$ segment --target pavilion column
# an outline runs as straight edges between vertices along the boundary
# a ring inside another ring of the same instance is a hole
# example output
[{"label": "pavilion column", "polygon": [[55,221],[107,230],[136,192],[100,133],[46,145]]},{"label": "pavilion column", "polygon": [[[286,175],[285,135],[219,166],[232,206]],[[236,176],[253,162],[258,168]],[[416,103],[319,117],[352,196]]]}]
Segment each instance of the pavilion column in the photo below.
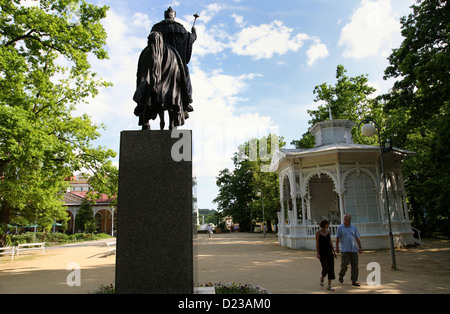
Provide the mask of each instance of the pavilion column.
[{"label": "pavilion column", "polygon": [[395,193],[395,209],[397,212],[399,221],[404,222],[405,220],[404,212],[403,199],[401,193],[397,190]]},{"label": "pavilion column", "polygon": [[311,202],[311,198],[308,194],[307,207],[307,212],[308,218],[312,224],[311,208],[310,206]]},{"label": "pavilion column", "polygon": [[73,234],[75,234],[75,230],[76,226],[75,228],[76,220],[77,211],[79,210],[75,209],[74,209],[72,213],[73,215],[73,227],[72,225],[73,229],[72,227],[73,231],[72,229]]},{"label": "pavilion column", "polygon": [[344,213],[345,215],[344,208],[344,193],[340,192],[338,193],[339,201],[339,205],[340,213],[341,223],[343,223]]},{"label": "pavilion column", "polygon": [[344,187],[342,178],[342,174],[340,164],[338,161],[336,164],[336,169],[337,187],[335,187],[335,192],[338,194],[339,202],[340,219],[341,223],[343,223],[344,211],[344,199],[343,201],[344,195]]},{"label": "pavilion column", "polygon": [[279,181],[280,201],[280,211],[278,214],[278,234],[283,236],[284,232],[285,219],[284,198],[283,179],[282,175],[280,173],[279,175]]},{"label": "pavilion column", "polygon": [[111,236],[114,236],[114,207],[111,207]]},{"label": "pavilion column", "polygon": [[403,208],[402,208],[404,213],[404,217],[406,221],[410,221],[410,218],[408,213],[408,209],[406,197],[403,174],[401,168],[399,170],[399,182],[398,180],[401,190],[401,196],[403,204]]},{"label": "pavilion column", "polygon": [[305,195],[302,195],[301,198],[302,214],[302,225],[306,225],[305,207],[305,204],[304,199]]},{"label": "pavilion column", "polygon": [[386,222],[384,201],[383,198],[383,192],[381,191],[379,192],[378,193],[379,206],[381,219],[382,222]]},{"label": "pavilion column", "polygon": [[280,223],[282,227],[283,226],[285,225],[285,213],[284,198],[282,197],[280,198],[281,212],[281,218],[279,222],[279,225]]},{"label": "pavilion column", "polygon": [[377,161],[375,164],[375,171],[376,177],[378,180],[377,184],[379,188],[376,189],[377,191],[379,203],[379,209],[380,217],[382,222],[386,222],[387,221],[387,217],[385,215],[385,206],[383,192],[385,187],[386,188],[382,182],[382,175],[380,172],[379,165]]},{"label": "pavilion column", "polygon": [[292,216],[294,221],[292,222],[291,220],[290,224],[293,225],[298,225],[298,212],[297,205],[296,194],[294,191],[291,195],[292,202],[293,206],[293,214]]},{"label": "pavilion column", "polygon": [[75,219],[76,215],[74,213],[73,215],[72,230],[72,234],[75,234]]}]

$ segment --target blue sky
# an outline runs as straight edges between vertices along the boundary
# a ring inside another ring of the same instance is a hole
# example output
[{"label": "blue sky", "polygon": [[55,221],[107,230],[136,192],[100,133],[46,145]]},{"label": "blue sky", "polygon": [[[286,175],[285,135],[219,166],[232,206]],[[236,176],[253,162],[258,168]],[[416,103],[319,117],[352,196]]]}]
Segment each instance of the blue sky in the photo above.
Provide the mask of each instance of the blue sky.
[{"label": "blue sky", "polygon": [[[385,93],[394,82],[383,80],[383,73],[388,64],[387,58],[391,50],[399,46],[402,40],[399,19],[409,13],[413,0],[285,0],[281,1],[263,0],[189,0],[185,1],[111,0],[89,0],[92,4],[107,4],[111,8],[103,24],[108,34],[107,47],[110,59],[102,61],[91,59],[92,69],[115,86],[103,90],[86,105],[79,105],[77,111],[88,113],[95,123],[106,125],[106,129],[97,143],[119,152],[120,132],[124,130],[138,130],[138,119],[133,115],[136,66],[140,51],[144,49],[151,26],[163,19],[165,10],[171,5],[177,12],[177,20],[190,31],[194,19],[192,15],[198,11],[200,17],[196,23],[198,38],[193,47],[193,56],[189,65],[193,88],[194,110],[183,129],[193,129],[193,152],[194,170],[198,181],[197,190],[199,208],[217,209],[212,202],[218,191],[214,180],[221,169],[233,167],[231,159],[239,144],[252,137],[266,135],[269,131],[284,136],[288,149],[292,140],[298,139],[307,131],[309,116],[306,110],[318,108],[314,100],[313,87],[322,83],[335,84],[336,65],[343,64],[349,76],[368,74],[370,84],[376,88],[378,93]],[[152,123],[152,129],[158,129],[159,121]]]}]

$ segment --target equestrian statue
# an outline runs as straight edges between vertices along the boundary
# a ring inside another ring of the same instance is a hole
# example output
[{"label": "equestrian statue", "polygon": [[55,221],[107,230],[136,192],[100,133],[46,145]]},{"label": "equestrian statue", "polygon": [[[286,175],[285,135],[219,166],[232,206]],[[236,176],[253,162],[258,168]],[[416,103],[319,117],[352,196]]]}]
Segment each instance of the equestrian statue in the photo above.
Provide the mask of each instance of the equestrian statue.
[{"label": "equestrian statue", "polygon": [[193,44],[197,37],[195,24],[198,14],[194,14],[195,20],[190,33],[179,23],[175,21],[176,13],[170,6],[164,13],[165,19],[153,26],[148,37],[147,47],[141,52],[138,63],[136,89],[133,99],[137,104],[133,114],[139,117],[139,124],[143,130],[150,129],[150,120],[155,120],[159,114],[160,120],[160,129],[163,130],[165,125],[164,116],[164,111],[167,111],[170,120],[169,129],[184,125],[185,121],[193,110],[192,104],[192,88],[189,71],[187,65],[191,58]]}]

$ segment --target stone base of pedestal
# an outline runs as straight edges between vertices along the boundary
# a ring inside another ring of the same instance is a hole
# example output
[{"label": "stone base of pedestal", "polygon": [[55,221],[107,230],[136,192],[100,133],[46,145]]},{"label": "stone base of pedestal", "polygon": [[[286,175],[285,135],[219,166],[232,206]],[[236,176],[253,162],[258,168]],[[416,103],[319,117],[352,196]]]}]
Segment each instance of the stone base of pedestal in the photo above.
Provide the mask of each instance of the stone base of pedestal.
[{"label": "stone base of pedestal", "polygon": [[[174,146],[178,150],[180,138],[171,138],[172,131],[146,131],[125,131],[121,133],[119,171],[118,209],[116,263],[116,293],[192,294],[194,285],[193,223],[192,214],[192,159],[176,161],[172,157]],[[183,143],[189,143],[180,149],[189,149],[182,155],[192,157],[191,144],[192,134],[190,130],[178,130],[182,135]]]}]

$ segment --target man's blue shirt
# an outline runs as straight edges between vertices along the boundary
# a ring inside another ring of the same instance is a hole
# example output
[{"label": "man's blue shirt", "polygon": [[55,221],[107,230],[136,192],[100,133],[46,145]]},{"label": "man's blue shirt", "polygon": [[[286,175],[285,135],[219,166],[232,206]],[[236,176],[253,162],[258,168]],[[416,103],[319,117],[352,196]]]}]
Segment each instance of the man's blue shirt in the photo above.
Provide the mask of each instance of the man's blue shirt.
[{"label": "man's blue shirt", "polygon": [[351,223],[349,227],[347,227],[343,224],[342,224],[338,227],[336,237],[340,239],[341,245],[341,252],[358,252],[358,248],[356,240],[356,239],[361,237],[356,227],[352,224]]}]

